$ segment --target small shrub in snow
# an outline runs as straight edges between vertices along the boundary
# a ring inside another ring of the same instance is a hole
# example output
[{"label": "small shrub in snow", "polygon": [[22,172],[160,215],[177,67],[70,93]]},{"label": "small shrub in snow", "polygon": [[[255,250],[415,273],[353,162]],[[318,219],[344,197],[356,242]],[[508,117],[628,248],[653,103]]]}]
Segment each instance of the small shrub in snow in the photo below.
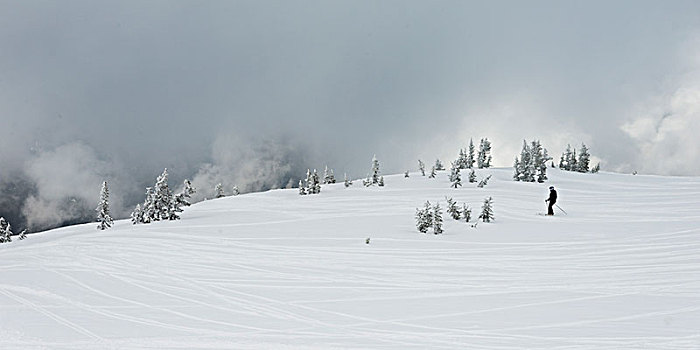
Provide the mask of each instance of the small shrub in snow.
[{"label": "small shrub in snow", "polygon": [[233,196],[236,196],[240,194],[240,191],[238,187],[236,186],[235,185],[232,189],[232,192]]},{"label": "small shrub in snow", "polygon": [[463,217],[467,223],[470,222],[471,218],[471,212],[472,212],[471,208],[468,207],[466,203],[463,204],[462,215]]},{"label": "small shrub in snow", "polygon": [[216,198],[220,198],[225,197],[225,194],[223,189],[223,185],[220,183],[218,183],[215,187],[215,196]]},{"label": "small shrub in snow", "polygon": [[420,159],[418,160],[419,166],[419,171],[420,171],[422,176],[426,176],[425,173],[425,165]]},{"label": "small shrub in snow", "polygon": [[380,176],[378,184],[378,186],[383,187],[385,185],[383,176]]},{"label": "small shrub in snow", "polygon": [[441,171],[445,169],[442,163],[439,159],[436,159],[435,166],[434,165],[435,170]]},{"label": "small shrub in snow", "polygon": [[468,176],[468,181],[471,183],[475,183],[476,181],[476,177],[475,170],[472,168]]},{"label": "small shrub in snow", "polygon": [[488,176],[480,181],[477,186],[477,187],[482,188],[486,186],[491,177],[491,175]]},{"label": "small shrub in snow", "polygon": [[352,181],[348,179],[346,172],[344,175],[344,185],[346,188],[352,185]]},{"label": "small shrub in snow", "polygon": [[431,178],[435,178],[436,176],[436,169],[434,165],[431,170],[431,172],[429,176],[427,177]]},{"label": "small shrub in snow", "polygon": [[409,171],[407,170],[404,175],[405,178],[409,178]]}]

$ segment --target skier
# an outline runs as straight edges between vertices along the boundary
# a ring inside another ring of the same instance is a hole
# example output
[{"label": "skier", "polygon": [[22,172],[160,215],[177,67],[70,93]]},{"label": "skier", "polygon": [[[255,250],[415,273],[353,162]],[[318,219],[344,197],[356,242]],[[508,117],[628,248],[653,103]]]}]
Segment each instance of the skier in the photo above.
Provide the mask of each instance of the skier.
[{"label": "skier", "polygon": [[550,191],[549,198],[545,200],[545,202],[549,202],[547,215],[554,215],[553,207],[556,203],[557,199],[557,193],[554,187],[555,186],[550,186],[549,189]]}]

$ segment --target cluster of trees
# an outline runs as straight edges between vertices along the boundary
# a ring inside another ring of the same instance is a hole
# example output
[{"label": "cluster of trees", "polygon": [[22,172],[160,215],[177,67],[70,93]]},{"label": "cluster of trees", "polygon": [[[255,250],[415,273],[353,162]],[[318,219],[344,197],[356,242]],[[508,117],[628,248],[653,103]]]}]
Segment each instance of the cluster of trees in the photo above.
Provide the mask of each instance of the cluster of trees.
[{"label": "cluster of trees", "polygon": [[372,161],[371,170],[369,174],[368,172],[367,178],[363,180],[363,186],[369,187],[375,185],[382,187],[385,185],[383,176],[380,173],[380,164],[375,155],[374,154]]},{"label": "cluster of trees", "polygon": [[190,180],[185,180],[183,191],[175,196],[168,186],[168,174],[166,168],[161,175],[157,177],[155,186],[146,188],[146,196],[143,205],[138,204],[131,214],[132,224],[147,223],[164,220],[179,220],[179,213],[183,211],[182,206],[190,206],[189,199],[196,191],[191,185]]},{"label": "cluster of trees", "polygon": [[[223,187],[222,183],[218,183],[215,187],[215,198],[220,198],[225,197],[227,196],[224,190],[224,185]],[[232,196],[236,196],[240,194],[240,190],[237,186],[233,186],[232,191]],[[187,181],[186,179],[186,187],[187,185],[188,179]]]},{"label": "cluster of trees", "polygon": [[559,168],[563,170],[580,172],[585,173],[589,172],[596,173],[600,170],[600,163],[590,169],[590,155],[588,147],[583,142],[577,157],[576,149],[572,149],[570,144],[568,144],[566,150],[561,156],[559,164]]},{"label": "cluster of trees", "polygon": [[[434,234],[440,234],[444,232],[442,225],[443,225],[442,210],[439,203],[433,205],[427,200],[423,208],[416,208],[415,220],[416,218],[416,226],[419,232],[426,233],[432,228]],[[461,209],[458,205],[451,197],[446,197],[447,203],[447,212],[454,220],[458,221],[463,220],[467,223],[471,222],[472,214],[472,209],[465,203],[463,203]],[[493,203],[492,197],[487,197],[482,205],[481,212],[478,218],[487,223],[494,220]]]},{"label": "cluster of trees", "polygon": [[482,138],[480,141],[479,149],[475,156],[476,150],[472,139],[471,138],[467,149],[460,149],[459,158],[455,161],[455,165],[461,169],[469,169],[473,168],[475,163],[478,168],[490,168],[492,159],[491,152],[492,145],[488,138]]},{"label": "cluster of trees", "polygon": [[[14,235],[11,229],[11,225],[4,217],[0,217],[0,243],[8,243],[12,242],[12,236]],[[26,229],[18,234],[19,239],[22,240],[26,237]]]},{"label": "cluster of trees", "polygon": [[528,144],[527,141],[523,140],[523,146],[521,151],[520,158],[515,157],[513,178],[515,181],[534,182],[542,183],[547,180],[547,161],[552,159],[548,154],[547,150],[543,148],[539,140],[535,140]]},{"label": "cluster of trees", "polygon": [[315,168],[312,174],[309,168],[307,170],[306,180],[299,180],[299,194],[302,195],[319,194],[321,190],[321,184],[319,176]]},{"label": "cluster of trees", "polygon": [[331,169],[329,170],[328,166],[326,166],[324,172],[324,179],[323,183],[326,184],[332,184],[336,183],[336,181],[333,170]]}]

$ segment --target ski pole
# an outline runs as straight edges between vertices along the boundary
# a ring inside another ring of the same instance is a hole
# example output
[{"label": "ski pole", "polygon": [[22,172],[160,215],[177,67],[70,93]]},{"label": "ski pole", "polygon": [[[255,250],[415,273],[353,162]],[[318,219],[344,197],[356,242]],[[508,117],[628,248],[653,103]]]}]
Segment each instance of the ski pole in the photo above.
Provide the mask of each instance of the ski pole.
[{"label": "ski pole", "polygon": [[556,204],[554,205],[566,215],[567,215],[569,214],[558,205]]}]

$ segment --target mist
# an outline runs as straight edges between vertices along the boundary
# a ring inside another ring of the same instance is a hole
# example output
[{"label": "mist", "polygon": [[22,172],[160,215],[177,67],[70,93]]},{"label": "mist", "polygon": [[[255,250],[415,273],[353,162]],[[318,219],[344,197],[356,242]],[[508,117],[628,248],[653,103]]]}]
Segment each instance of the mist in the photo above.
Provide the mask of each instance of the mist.
[{"label": "mist", "polygon": [[125,218],[165,167],[169,170],[171,187],[178,188],[184,179],[191,179],[198,191],[196,199],[210,198],[218,182],[230,193],[234,185],[246,192],[296,185],[307,169],[333,168],[336,176],[365,177],[375,153],[385,174],[417,169],[417,158],[430,163],[437,157],[448,163],[472,139],[491,139],[495,166],[510,166],[524,139],[539,139],[555,158],[570,144],[586,143],[604,170],[654,174],[699,175],[700,89],[700,4],[693,1],[544,2],[392,1],[206,1],[0,1],[0,216],[6,216],[15,228],[27,227],[34,231],[93,219],[102,181],[109,181],[113,215]]}]

